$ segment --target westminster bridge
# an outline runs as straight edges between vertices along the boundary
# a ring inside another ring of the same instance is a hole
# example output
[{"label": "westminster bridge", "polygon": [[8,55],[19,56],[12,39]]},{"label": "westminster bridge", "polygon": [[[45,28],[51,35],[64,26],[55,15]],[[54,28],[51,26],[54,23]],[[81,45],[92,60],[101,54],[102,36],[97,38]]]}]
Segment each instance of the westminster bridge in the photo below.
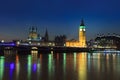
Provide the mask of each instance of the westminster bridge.
[{"label": "westminster bridge", "polygon": [[72,47],[58,46],[46,46],[32,45],[18,45],[11,44],[7,45],[0,45],[0,55],[4,55],[4,51],[7,50],[16,50],[18,54],[28,54],[29,53],[30,55],[31,51],[38,51],[38,53],[42,52],[46,53],[50,53],[51,51],[55,53],[58,52],[60,53],[67,52],[65,53],[70,52],[90,52],[91,53],[95,51],[99,51],[99,52],[107,50],[112,50],[112,51],[116,50],[120,50],[120,49],[116,48],[90,48],[76,47]]}]

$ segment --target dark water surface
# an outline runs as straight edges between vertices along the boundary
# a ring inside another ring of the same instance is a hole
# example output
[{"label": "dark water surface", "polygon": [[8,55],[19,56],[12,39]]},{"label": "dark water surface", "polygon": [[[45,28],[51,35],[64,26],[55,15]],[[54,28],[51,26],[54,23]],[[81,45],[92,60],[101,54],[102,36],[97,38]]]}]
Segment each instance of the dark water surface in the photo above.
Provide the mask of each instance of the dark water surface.
[{"label": "dark water surface", "polygon": [[120,54],[116,53],[91,53],[93,54],[89,53],[53,53],[45,54],[39,53],[38,55],[37,51],[32,51],[32,54],[30,55],[15,55],[16,52],[6,51],[4,56],[0,56],[0,80],[120,80]]}]

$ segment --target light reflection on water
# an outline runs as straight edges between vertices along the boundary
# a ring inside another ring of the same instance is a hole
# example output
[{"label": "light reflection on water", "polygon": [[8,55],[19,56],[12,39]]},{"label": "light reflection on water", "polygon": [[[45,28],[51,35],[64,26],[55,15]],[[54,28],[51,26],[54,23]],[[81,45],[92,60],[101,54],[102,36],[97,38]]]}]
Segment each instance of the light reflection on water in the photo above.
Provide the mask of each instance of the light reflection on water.
[{"label": "light reflection on water", "polygon": [[0,80],[2,80],[4,72],[4,57],[2,56],[0,56]]},{"label": "light reflection on water", "polygon": [[77,60],[78,58],[78,75],[80,80],[86,80],[87,78],[87,56],[86,58],[87,53],[81,53],[79,54],[78,54],[77,58],[78,56]]},{"label": "light reflection on water", "polygon": [[[44,53],[45,54],[39,53],[39,55],[37,51],[31,51],[31,55],[21,55],[15,54],[13,55],[14,52],[10,52],[8,53],[6,52],[5,56],[0,56],[0,80],[58,80],[56,79],[61,80],[119,80],[120,78],[119,73],[120,75],[120,54],[112,53],[81,53],[72,52],[74,53]],[[10,54],[11,53],[13,54]]]},{"label": "light reflection on water", "polygon": [[16,80],[20,79],[19,78],[20,65],[19,61],[19,57],[20,56],[16,55]]},{"label": "light reflection on water", "polygon": [[31,78],[31,68],[32,64],[31,55],[28,55],[27,59],[28,57],[28,63],[27,61],[28,65],[27,67],[28,71],[27,69],[28,73],[27,72],[28,76],[27,74],[28,77],[28,80],[32,79]]}]

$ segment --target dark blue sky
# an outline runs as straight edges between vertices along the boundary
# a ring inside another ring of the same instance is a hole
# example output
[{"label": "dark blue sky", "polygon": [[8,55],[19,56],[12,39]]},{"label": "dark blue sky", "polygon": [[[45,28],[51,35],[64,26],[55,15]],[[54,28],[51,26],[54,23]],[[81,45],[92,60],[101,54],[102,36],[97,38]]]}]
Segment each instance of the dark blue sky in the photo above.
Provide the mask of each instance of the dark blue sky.
[{"label": "dark blue sky", "polygon": [[28,35],[28,31],[29,27],[33,25],[38,27],[38,31],[42,37],[43,35],[44,37],[45,30],[47,27],[49,34],[50,37],[51,35],[51,39],[56,35],[60,35],[64,34],[69,38],[67,39],[73,38],[77,39],[78,35],[78,29],[80,24],[81,18],[83,18],[87,29],[87,39],[89,39],[94,38],[97,34],[102,33],[115,33],[120,34],[120,1],[118,0],[0,0],[0,40],[3,39],[7,40],[18,39],[26,39]]}]

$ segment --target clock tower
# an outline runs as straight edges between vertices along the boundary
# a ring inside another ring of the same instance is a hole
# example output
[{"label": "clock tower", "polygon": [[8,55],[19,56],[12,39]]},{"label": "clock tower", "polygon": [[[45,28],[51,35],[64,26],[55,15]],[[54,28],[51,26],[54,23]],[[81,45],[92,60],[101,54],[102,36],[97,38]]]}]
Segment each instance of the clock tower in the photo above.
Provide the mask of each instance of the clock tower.
[{"label": "clock tower", "polygon": [[83,19],[82,18],[81,23],[79,27],[79,41],[80,47],[86,47],[86,31]]}]

